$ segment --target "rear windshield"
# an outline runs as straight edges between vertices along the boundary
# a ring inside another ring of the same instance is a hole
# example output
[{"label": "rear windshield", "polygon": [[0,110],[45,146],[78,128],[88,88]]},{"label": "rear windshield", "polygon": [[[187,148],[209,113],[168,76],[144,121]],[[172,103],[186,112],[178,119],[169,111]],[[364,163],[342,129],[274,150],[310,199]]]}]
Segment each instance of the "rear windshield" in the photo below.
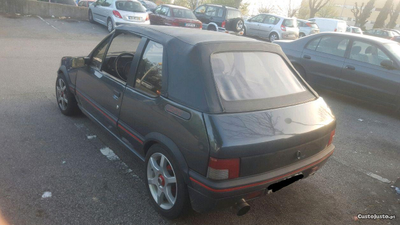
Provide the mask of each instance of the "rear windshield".
[{"label": "rear windshield", "polygon": [[125,11],[136,12],[146,12],[145,6],[144,8],[141,3],[137,2],[129,1],[118,1],[114,4],[116,4],[116,8],[119,10]]},{"label": "rear windshield", "polygon": [[284,19],[283,24],[283,26],[288,27],[297,27],[297,20],[295,19]]},{"label": "rear windshield", "polygon": [[178,9],[174,8],[172,9],[174,17],[179,18],[196,19],[196,18],[192,11],[185,9]]},{"label": "rear windshield", "polygon": [[224,52],[211,55],[211,61],[214,78],[219,92],[224,101],[254,100],[274,98],[284,96],[302,93],[309,92],[297,78],[279,54],[264,52]]},{"label": "rear windshield", "polygon": [[228,8],[227,13],[226,19],[241,18],[242,16],[240,11],[236,10],[233,10],[229,9]]}]

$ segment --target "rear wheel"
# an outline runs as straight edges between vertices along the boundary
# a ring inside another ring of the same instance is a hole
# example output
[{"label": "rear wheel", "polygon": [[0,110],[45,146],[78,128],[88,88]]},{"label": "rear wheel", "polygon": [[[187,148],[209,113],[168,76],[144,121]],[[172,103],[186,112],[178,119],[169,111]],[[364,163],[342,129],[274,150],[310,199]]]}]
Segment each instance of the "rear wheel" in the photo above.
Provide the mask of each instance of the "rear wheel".
[{"label": "rear wheel", "polygon": [[114,30],[114,26],[112,20],[109,18],[107,21],[107,28],[109,32],[112,32]]},{"label": "rear wheel", "polygon": [[163,216],[167,218],[172,219],[179,217],[179,216],[187,211],[190,207],[188,191],[181,172],[174,158],[165,150],[163,146],[156,144],[150,148],[146,156],[146,178],[147,188],[153,207]]},{"label": "rear wheel", "polygon": [[279,37],[277,33],[273,33],[271,34],[270,34],[269,38],[270,42],[272,42],[276,40],[279,40]]}]

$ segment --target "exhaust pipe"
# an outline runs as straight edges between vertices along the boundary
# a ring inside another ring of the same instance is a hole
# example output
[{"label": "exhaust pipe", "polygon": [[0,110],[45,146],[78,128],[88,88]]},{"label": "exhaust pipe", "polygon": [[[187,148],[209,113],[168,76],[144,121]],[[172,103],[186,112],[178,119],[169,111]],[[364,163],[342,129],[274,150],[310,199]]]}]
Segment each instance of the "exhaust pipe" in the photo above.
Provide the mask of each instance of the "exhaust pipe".
[{"label": "exhaust pipe", "polygon": [[235,204],[233,208],[234,208],[234,212],[235,211],[237,216],[242,216],[246,214],[250,209],[250,205],[243,199],[240,200]]}]

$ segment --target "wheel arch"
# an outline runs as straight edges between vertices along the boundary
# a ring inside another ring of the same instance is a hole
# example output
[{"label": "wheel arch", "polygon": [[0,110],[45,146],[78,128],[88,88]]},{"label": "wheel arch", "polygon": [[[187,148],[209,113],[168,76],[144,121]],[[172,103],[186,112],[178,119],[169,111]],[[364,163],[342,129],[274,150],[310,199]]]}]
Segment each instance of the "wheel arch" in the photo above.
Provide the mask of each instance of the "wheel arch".
[{"label": "wheel arch", "polygon": [[183,175],[186,184],[190,184],[189,175],[189,168],[185,159],[183,155],[176,144],[169,138],[161,133],[153,132],[145,136],[145,139],[143,147],[143,150],[145,157],[150,147],[156,144],[159,144],[165,147],[165,150],[169,152],[175,159],[176,163],[178,164],[179,168]]},{"label": "wheel arch", "polygon": [[57,75],[62,74],[64,74],[65,79],[67,80],[68,84],[70,84],[75,85],[71,82],[71,78],[69,76],[67,69],[65,65],[61,65],[57,72]]},{"label": "wheel arch", "polygon": [[216,23],[212,22],[207,25],[207,30],[209,30],[210,26],[214,26],[216,30],[217,31],[218,31],[218,27],[219,27]]},{"label": "wheel arch", "polygon": [[272,30],[274,31],[271,31],[268,37],[272,37],[270,36],[275,33],[275,35],[276,33],[280,41],[280,39],[282,39],[279,33],[279,32],[276,31],[276,30]]}]

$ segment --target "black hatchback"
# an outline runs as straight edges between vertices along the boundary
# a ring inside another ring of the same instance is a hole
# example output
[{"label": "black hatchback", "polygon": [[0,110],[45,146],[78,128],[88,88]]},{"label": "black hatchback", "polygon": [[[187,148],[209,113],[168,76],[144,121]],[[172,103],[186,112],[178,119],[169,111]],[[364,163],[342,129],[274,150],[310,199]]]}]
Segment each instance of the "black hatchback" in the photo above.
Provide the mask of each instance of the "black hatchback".
[{"label": "black hatchback", "polygon": [[62,113],[68,116],[81,111],[101,126],[145,162],[147,192],[156,210],[165,217],[175,218],[191,207],[196,211],[203,212],[219,207],[236,205],[238,216],[246,213],[250,208],[246,201],[274,192],[292,183],[315,173],[334,152],[333,138],[336,124],[335,118],[322,98],[317,95],[297,73],[279,46],[250,39],[217,33],[160,26],[139,26],[119,27],[109,35],[86,57],[63,57],[56,82],[57,103]]}]

